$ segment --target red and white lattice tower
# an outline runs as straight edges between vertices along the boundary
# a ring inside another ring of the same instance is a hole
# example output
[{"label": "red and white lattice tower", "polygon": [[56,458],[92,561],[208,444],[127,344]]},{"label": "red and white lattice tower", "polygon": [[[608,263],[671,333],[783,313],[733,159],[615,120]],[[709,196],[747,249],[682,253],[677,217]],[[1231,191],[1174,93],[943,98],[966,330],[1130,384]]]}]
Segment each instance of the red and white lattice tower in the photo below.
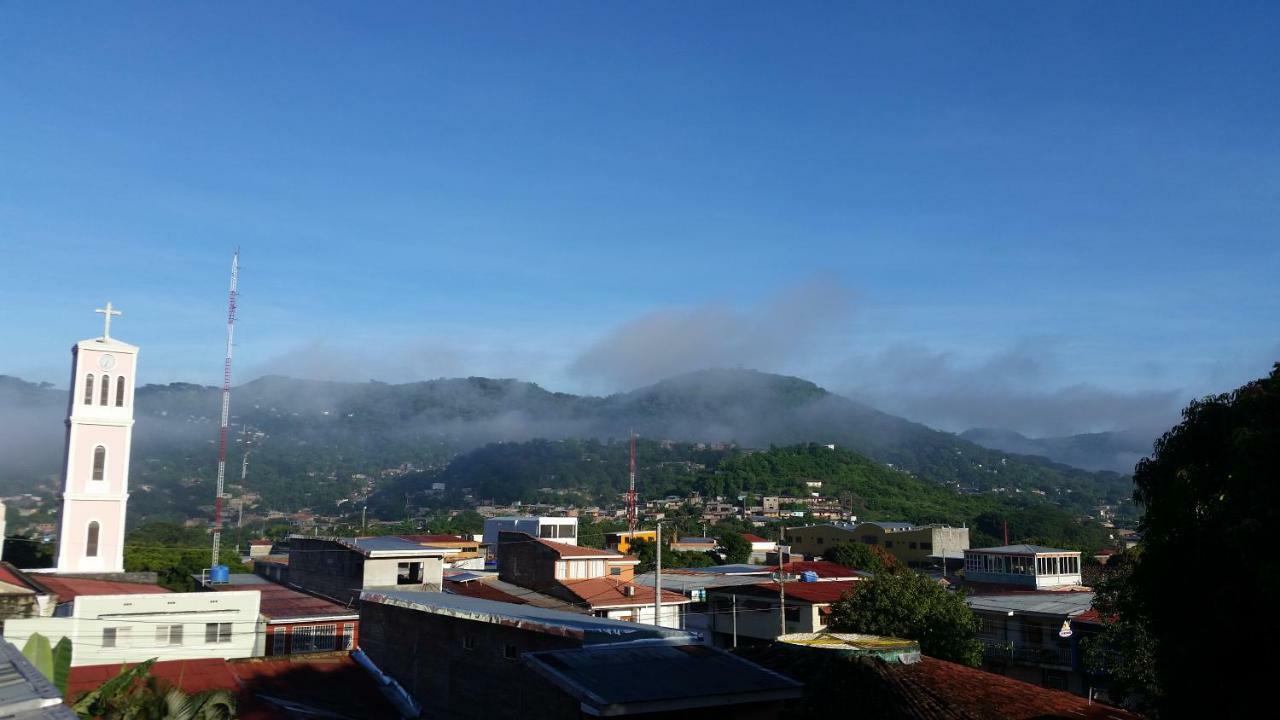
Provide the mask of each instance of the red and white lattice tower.
[{"label": "red and white lattice tower", "polygon": [[222,514],[228,433],[234,323],[237,309],[238,265],[238,248],[233,256],[229,292],[225,356],[219,436],[215,502],[212,541],[212,566],[219,566],[220,538],[222,526]]},{"label": "red and white lattice tower", "polygon": [[633,430],[630,435],[630,453],[629,486],[627,494],[627,522],[629,531],[633,538],[637,528],[636,487],[636,435]]}]

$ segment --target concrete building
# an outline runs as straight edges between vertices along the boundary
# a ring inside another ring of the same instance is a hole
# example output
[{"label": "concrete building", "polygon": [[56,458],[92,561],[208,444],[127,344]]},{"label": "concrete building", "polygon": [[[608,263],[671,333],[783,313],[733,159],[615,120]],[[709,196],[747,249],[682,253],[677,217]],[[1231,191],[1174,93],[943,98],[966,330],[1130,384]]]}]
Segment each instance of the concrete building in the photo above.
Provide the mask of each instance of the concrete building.
[{"label": "concrete building", "polygon": [[787,582],[785,589],[785,601],[780,598],[779,585],[775,582],[727,587],[716,587],[706,590],[713,643],[718,647],[733,647],[746,644],[768,644],[783,634],[780,609],[785,602],[785,634],[822,632],[827,628],[831,605],[839,600],[854,587],[855,581],[833,581],[829,582]]},{"label": "concrete building", "polygon": [[39,633],[55,644],[64,636],[72,641],[72,666],[81,666],[140,662],[153,658],[168,660],[203,658],[242,658],[254,655],[260,596],[255,590],[219,593],[154,593],[119,595],[79,595],[72,600],[64,616],[63,606],[59,606],[60,616],[6,620],[3,638],[21,647],[32,634]]},{"label": "concrete building", "polygon": [[424,708],[428,717],[486,720],[532,720],[635,715],[650,718],[781,718],[783,701],[800,697],[800,684],[740,658],[701,645],[687,632],[534,607],[438,593],[368,592],[361,596],[362,651]]},{"label": "concrete building", "polygon": [[257,591],[260,595],[259,616],[253,656],[267,657],[308,653],[350,650],[358,644],[358,611],[345,605],[271,582],[257,575],[247,574],[232,574],[228,583],[207,586],[207,590],[215,592]]},{"label": "concrete building", "polygon": [[[502,532],[499,536],[499,580],[564,600],[588,610],[595,616],[652,624],[655,616],[655,588],[632,584],[636,559],[610,551],[571,546],[531,537],[527,534]],[[684,608],[691,601],[682,594],[664,591],[662,595],[660,626],[674,628],[683,627]]]},{"label": "concrete building", "polygon": [[429,547],[394,536],[359,538],[322,538],[294,535],[289,540],[288,580],[290,585],[344,603],[352,602],[363,589],[397,587],[412,590],[440,590],[445,559],[458,551],[451,548]]},{"label": "concrete building", "polygon": [[604,546],[608,549],[624,554],[628,553],[633,549],[633,545],[636,541],[651,542],[656,542],[657,530],[637,530],[633,532],[627,531],[604,533]]},{"label": "concrete building", "polygon": [[1041,591],[970,595],[964,599],[980,622],[978,638],[984,645],[983,665],[986,670],[1029,683],[1085,696],[1097,681],[1088,674],[1079,641],[1087,635],[1086,623],[1076,621],[1091,615],[1094,593],[1083,591]]},{"label": "concrete building", "polygon": [[1078,586],[1082,583],[1080,560],[1081,552],[1024,544],[989,548],[964,550],[965,584],[976,583],[1038,589]]},{"label": "concrete building", "polygon": [[577,545],[577,537],[578,521],[576,517],[510,516],[489,518],[485,520],[483,530],[483,542],[487,545],[497,544],[499,532],[522,532],[537,538],[552,540],[564,544]]},{"label": "concrete building", "polygon": [[944,553],[963,551],[969,547],[969,529],[940,525],[915,525],[910,523],[871,521],[856,524],[839,522],[788,528],[784,532],[793,553],[819,558],[826,550],[844,543],[858,542],[881,547],[909,568],[926,568],[938,563],[937,557]]}]

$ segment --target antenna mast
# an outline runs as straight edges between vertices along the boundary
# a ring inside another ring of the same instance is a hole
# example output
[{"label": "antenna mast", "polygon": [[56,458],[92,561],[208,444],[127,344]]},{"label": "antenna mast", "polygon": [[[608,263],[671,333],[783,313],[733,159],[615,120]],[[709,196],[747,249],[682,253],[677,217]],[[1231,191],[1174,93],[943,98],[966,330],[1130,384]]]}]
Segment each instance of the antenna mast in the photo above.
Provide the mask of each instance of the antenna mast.
[{"label": "antenna mast", "polygon": [[230,279],[224,372],[218,451],[218,458],[212,544],[212,567],[219,564],[221,530],[228,432],[234,324],[237,306],[238,266],[238,248],[233,256]]},{"label": "antenna mast", "polygon": [[630,434],[630,454],[629,487],[627,495],[627,522],[632,542],[637,528],[636,493],[636,435],[633,430]]}]

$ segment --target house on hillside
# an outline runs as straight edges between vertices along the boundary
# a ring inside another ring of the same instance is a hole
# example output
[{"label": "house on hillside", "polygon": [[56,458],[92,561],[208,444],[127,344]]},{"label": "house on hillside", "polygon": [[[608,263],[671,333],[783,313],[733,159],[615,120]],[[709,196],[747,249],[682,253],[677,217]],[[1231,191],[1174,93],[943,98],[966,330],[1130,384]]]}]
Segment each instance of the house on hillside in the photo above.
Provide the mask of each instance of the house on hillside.
[{"label": "house on hillside", "polygon": [[[833,581],[829,582],[786,582],[784,600],[777,582],[769,582],[727,587],[710,588],[706,592],[713,642],[718,647],[735,647],[746,645],[771,643],[782,634],[823,632],[827,628],[832,606],[854,588],[857,581]],[[780,615],[780,607],[785,614],[785,633]]]},{"label": "house on hillside", "polygon": [[787,528],[784,534],[794,553],[820,558],[829,548],[854,542],[881,547],[909,568],[922,569],[935,566],[943,553],[963,551],[969,547],[969,528],[956,528],[944,525],[915,525],[911,523],[874,521],[855,524],[838,522]]}]

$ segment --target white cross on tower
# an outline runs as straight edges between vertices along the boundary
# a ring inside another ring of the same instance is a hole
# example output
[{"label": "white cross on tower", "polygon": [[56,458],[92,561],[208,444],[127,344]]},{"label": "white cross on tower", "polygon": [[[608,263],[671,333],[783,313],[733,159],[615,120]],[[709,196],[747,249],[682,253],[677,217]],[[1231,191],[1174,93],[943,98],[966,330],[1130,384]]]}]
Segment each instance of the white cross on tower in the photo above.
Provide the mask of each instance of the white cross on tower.
[{"label": "white cross on tower", "polygon": [[95,309],[95,313],[100,313],[104,315],[104,329],[103,340],[110,339],[109,333],[112,316],[118,316],[122,315],[121,311],[114,310],[109,300],[105,308]]}]

